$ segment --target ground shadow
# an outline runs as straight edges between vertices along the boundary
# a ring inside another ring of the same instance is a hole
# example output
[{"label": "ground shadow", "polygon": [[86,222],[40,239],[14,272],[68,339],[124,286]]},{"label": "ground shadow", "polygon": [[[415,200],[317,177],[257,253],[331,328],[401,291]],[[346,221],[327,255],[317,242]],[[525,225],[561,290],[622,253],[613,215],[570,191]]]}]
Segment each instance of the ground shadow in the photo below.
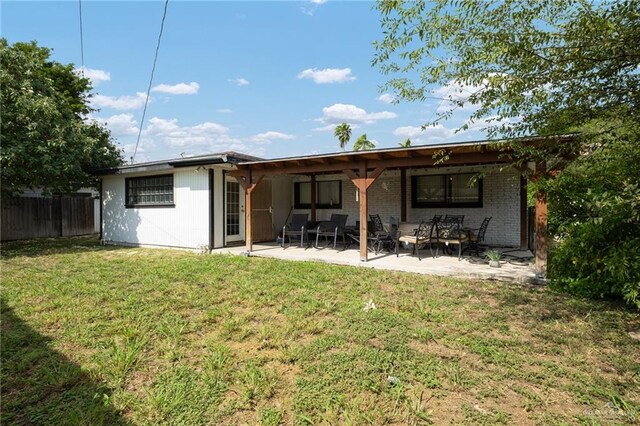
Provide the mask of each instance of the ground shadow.
[{"label": "ground shadow", "polygon": [[119,250],[123,248],[122,246],[112,245],[101,245],[98,233],[84,236],[46,238],[30,240],[21,240],[2,242],[0,245],[0,258],[7,259],[17,257],[36,257],[46,255],[83,253],[93,251],[106,251]]},{"label": "ground shadow", "polygon": [[37,332],[16,315],[6,303],[1,302],[0,308],[1,320],[1,378],[2,408],[0,419],[0,424],[41,424],[46,425],[57,424],[124,425],[130,424],[109,403],[111,391],[107,386],[94,380],[74,362],[50,347],[50,339]]}]

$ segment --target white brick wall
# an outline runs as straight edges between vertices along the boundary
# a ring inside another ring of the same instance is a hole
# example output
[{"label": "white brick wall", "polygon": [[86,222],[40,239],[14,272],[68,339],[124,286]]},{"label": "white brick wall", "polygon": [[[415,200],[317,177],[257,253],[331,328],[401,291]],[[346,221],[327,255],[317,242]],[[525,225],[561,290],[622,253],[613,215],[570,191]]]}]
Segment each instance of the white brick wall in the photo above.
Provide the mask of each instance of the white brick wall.
[{"label": "white brick wall", "polygon": [[[515,169],[508,167],[490,166],[481,168],[477,167],[456,167],[433,169],[407,170],[407,221],[415,223],[431,218],[436,214],[465,214],[464,225],[473,228],[479,227],[483,219],[488,216],[492,217],[485,238],[486,244],[518,247],[520,242],[519,174]],[[411,175],[481,172],[485,173],[483,185],[483,208],[411,208]],[[381,175],[369,189],[368,193],[370,214],[379,214],[385,223],[391,215],[400,219],[401,204],[400,193],[400,171],[387,171]],[[344,174],[318,176],[316,180],[342,180],[342,209],[317,209],[317,220],[328,220],[332,213],[345,213],[349,215],[348,225],[354,225],[359,216],[359,204],[356,200],[356,187]],[[296,176],[290,181],[309,181],[308,177]],[[310,210],[295,210],[302,213]]]}]

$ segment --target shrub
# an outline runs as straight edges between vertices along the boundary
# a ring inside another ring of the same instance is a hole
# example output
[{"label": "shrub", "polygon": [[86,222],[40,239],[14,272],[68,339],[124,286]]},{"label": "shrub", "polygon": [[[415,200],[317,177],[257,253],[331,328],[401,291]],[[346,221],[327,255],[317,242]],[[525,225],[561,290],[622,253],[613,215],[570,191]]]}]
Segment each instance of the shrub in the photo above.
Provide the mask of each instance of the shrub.
[{"label": "shrub", "polygon": [[586,222],[575,225],[565,239],[560,242],[550,255],[549,273],[552,288],[589,298],[622,298],[628,303],[640,309],[640,228],[637,223],[621,220],[616,216]]}]

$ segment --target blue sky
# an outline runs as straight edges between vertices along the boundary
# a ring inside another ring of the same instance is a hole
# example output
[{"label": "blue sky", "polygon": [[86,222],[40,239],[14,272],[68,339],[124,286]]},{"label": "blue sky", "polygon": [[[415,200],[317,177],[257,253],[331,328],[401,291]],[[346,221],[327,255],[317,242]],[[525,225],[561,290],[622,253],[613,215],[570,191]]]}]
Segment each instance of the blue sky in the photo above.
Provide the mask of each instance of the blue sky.
[{"label": "blue sky", "polygon": [[[470,113],[463,109],[442,125],[421,131],[420,126],[433,117],[434,112],[447,106],[437,99],[422,103],[391,104],[394,95],[378,91],[386,78],[370,65],[374,54],[372,42],[381,37],[379,15],[372,2],[351,1],[259,2],[185,2],[173,0],[169,4],[159,55],[136,162],[234,150],[268,158],[340,151],[332,130],[337,123],[348,122],[353,128],[352,142],[364,132],[380,148],[393,147],[410,136],[413,145],[482,139],[484,135],[478,125],[463,133],[454,133]],[[84,65],[94,84],[93,106],[98,109],[92,117],[106,123],[130,160],[141,120],[163,9],[163,2],[83,1]],[[52,59],[81,66],[78,2],[21,2],[2,1],[1,33],[9,42],[37,40],[38,44],[53,49]],[[433,87],[436,97],[457,93],[456,86]]]}]

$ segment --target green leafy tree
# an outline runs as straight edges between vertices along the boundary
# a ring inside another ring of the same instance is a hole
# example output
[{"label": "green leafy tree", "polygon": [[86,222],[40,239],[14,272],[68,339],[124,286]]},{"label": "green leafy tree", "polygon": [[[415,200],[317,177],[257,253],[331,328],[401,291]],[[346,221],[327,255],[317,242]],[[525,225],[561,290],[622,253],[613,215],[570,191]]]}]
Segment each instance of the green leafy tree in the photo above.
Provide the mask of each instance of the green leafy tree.
[{"label": "green leafy tree", "polygon": [[92,110],[88,104],[91,88],[90,81],[77,75],[71,64],[66,65],[50,60],[50,50],[34,43],[19,43],[9,46],[6,39],[0,38],[1,128],[0,160],[3,196],[16,194],[27,188],[41,188],[46,192],[66,193],[76,191],[79,187],[95,185],[89,173],[91,169],[122,164],[121,152],[114,144],[107,129],[97,122],[88,120],[88,115]]},{"label": "green leafy tree", "polygon": [[450,117],[455,110],[471,105],[474,109],[463,129],[473,122],[486,122],[490,138],[497,135],[511,137],[566,129],[568,123],[575,127],[583,125],[609,111],[625,106],[630,120],[640,121],[640,2],[633,0],[595,2],[562,0],[532,0],[496,1],[482,0],[382,1],[376,4],[382,15],[383,38],[374,43],[376,52],[373,62],[385,74],[391,77],[381,90],[392,90],[399,101],[424,101],[433,95],[433,86],[448,88],[442,106],[450,106],[431,124]]},{"label": "green leafy tree", "polygon": [[400,142],[398,145],[401,147],[406,147],[404,148],[410,147],[412,146],[412,142],[411,142],[410,138],[407,138],[404,142]]},{"label": "green leafy tree", "polygon": [[[640,135],[640,2],[636,0],[590,2],[578,0],[524,0],[502,1],[474,0],[395,1],[377,2],[384,36],[375,43],[376,52],[373,62],[389,79],[382,90],[395,92],[395,99],[402,101],[424,101],[438,93],[446,93],[438,99],[444,112],[425,125],[431,125],[447,119],[458,110],[470,111],[462,130],[473,124],[485,123],[489,137],[516,137],[536,134],[550,137],[533,147],[514,141],[509,145],[516,150],[516,166],[529,159],[544,164],[548,173],[536,182],[537,189],[548,192],[550,207],[549,228],[560,240],[550,259],[549,273],[559,288],[590,297],[621,297],[640,308],[639,236],[640,223],[638,177],[631,171],[637,169]],[[560,143],[552,135],[579,133],[571,142]]]},{"label": "green leafy tree", "polygon": [[334,131],[334,135],[339,139],[340,147],[343,151],[345,149],[350,140],[352,131],[350,125],[344,122],[338,125],[337,125]]},{"label": "green leafy tree", "polygon": [[364,134],[359,137],[358,138],[354,144],[353,149],[356,151],[370,150],[375,148],[375,144],[372,141],[368,140],[367,136],[368,135]]}]

